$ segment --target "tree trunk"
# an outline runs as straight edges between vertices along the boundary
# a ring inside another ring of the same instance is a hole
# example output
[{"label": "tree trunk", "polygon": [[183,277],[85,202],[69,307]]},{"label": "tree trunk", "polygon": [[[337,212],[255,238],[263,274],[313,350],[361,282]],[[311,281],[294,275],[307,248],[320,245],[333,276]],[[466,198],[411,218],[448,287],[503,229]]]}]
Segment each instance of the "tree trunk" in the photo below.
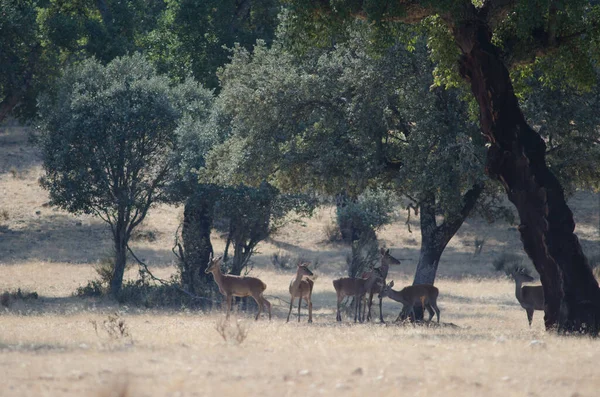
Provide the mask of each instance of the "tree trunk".
[{"label": "tree trunk", "polygon": [[210,238],[212,223],[212,204],[206,201],[192,196],[187,200],[184,210],[184,217],[182,231],[182,235],[185,257],[182,266],[182,285],[192,293],[197,293],[205,289],[213,283],[211,275],[205,273],[213,249]]},{"label": "tree trunk", "polygon": [[110,284],[110,292],[114,298],[119,299],[127,260],[127,247],[128,239],[126,233],[127,227],[124,222],[117,222],[113,235],[115,247],[115,260],[112,278]]},{"label": "tree trunk", "polygon": [[[416,271],[413,285],[420,284],[434,284],[440,258],[446,246],[456,233],[472,211],[484,188],[484,183],[476,183],[464,196],[463,201],[463,205],[459,213],[448,219],[438,226],[436,220],[436,205],[435,196],[433,192],[426,194],[419,205],[421,237],[421,247],[419,261]],[[414,307],[416,320],[423,320],[423,309],[420,305]]]},{"label": "tree trunk", "polygon": [[548,168],[545,161],[546,145],[539,135],[527,125],[516,98],[508,71],[500,58],[498,49],[491,43],[491,33],[486,23],[476,17],[453,26],[453,34],[461,52],[460,72],[469,83],[480,108],[480,122],[482,130],[490,143],[486,168],[489,175],[503,184],[509,199],[517,208],[521,222],[519,229],[524,248],[540,275],[545,295],[545,324],[547,329],[558,328],[563,331],[576,331],[597,333],[600,317],[600,290],[575,234],[573,216],[565,201],[562,186]]}]

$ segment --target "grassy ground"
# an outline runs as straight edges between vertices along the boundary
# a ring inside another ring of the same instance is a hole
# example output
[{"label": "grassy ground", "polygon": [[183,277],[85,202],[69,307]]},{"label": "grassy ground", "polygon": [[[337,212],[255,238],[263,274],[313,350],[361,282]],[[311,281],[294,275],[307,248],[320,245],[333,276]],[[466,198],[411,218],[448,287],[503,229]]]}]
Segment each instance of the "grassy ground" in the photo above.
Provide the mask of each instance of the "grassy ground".
[{"label": "grassy ground", "polygon": [[[87,216],[73,216],[47,206],[48,197],[36,183],[42,172],[36,150],[28,145],[23,129],[12,127],[0,131],[0,291],[38,292],[39,299],[11,300],[8,307],[0,307],[0,396],[111,395],[145,396],[168,395],[260,395],[275,396],[391,394],[434,396],[596,396],[600,387],[598,342],[583,338],[566,338],[544,333],[542,312],[535,313],[532,329],[527,326],[526,315],[514,299],[514,284],[494,271],[491,262],[505,252],[523,254],[515,226],[502,223],[490,225],[479,219],[470,219],[449,245],[440,263],[439,278],[441,320],[459,327],[425,328],[390,324],[401,308],[396,302],[384,301],[384,312],[389,324],[352,324],[347,316],[342,324],[335,323],[335,295],[331,281],[343,274],[347,247],[325,243],[323,230],[331,221],[332,210],[325,207],[303,225],[290,225],[260,247],[253,274],[268,283],[267,294],[274,307],[274,319],[253,321],[251,313],[241,313],[226,324],[220,312],[154,309],[120,306],[104,299],[81,299],[73,297],[74,290],[97,276],[92,266],[110,253],[110,237],[105,225]],[[132,246],[157,274],[166,278],[175,271],[171,248],[173,235],[181,218],[181,208],[163,206],[154,208],[143,226],[141,237]],[[294,310],[291,323],[285,324],[289,296],[287,289],[293,274],[273,268],[271,254],[278,252],[320,261],[314,295],[314,324],[307,324],[305,309],[298,325]],[[406,213],[399,209],[397,222],[379,233],[381,240],[403,264],[392,268],[389,276],[399,287],[410,283],[418,259],[419,230],[414,218],[411,223],[412,233],[405,228]],[[598,253],[598,198],[591,193],[578,193],[570,202],[578,222],[577,232],[588,254]],[[482,254],[474,257],[474,239],[486,238]],[[215,248],[220,251],[224,244],[215,233]],[[136,277],[135,268],[127,276]]]}]

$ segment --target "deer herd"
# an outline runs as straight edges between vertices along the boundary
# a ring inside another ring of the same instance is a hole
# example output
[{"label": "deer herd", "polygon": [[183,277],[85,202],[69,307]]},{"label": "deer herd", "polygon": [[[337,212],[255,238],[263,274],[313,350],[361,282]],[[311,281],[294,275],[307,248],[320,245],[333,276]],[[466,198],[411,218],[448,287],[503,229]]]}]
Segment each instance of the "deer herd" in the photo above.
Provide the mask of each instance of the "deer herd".
[{"label": "deer herd", "polygon": [[[334,280],[333,284],[337,298],[336,321],[342,321],[340,310],[345,297],[353,298],[354,306],[354,322],[371,321],[371,308],[374,294],[378,294],[380,322],[384,323],[382,311],[382,299],[387,297],[404,305],[395,322],[405,318],[415,319],[415,306],[420,306],[423,311],[427,310],[429,317],[427,323],[431,322],[435,313],[438,324],[440,320],[440,311],[437,305],[439,290],[434,285],[419,284],[405,287],[399,291],[393,289],[394,281],[386,282],[390,265],[397,265],[402,262],[390,255],[389,249],[380,248],[380,260],[370,272],[364,273],[361,278],[345,277]],[[220,267],[223,257],[213,258],[212,253],[205,273],[212,273],[219,290],[226,297],[226,319],[230,316],[233,297],[252,297],[256,302],[259,310],[254,319],[258,319],[265,308],[271,320],[271,305],[264,295],[266,284],[261,280],[254,277],[223,274]],[[312,324],[312,294],[314,283],[314,275],[306,263],[299,263],[296,274],[289,284],[290,304],[287,320],[289,322],[295,299],[298,299],[298,321],[299,323],[303,298],[308,305],[308,322]],[[544,310],[544,299],[542,286],[522,286],[522,282],[530,282],[534,279],[519,268],[510,273],[516,282],[516,298],[526,311],[530,327],[534,310]]]}]

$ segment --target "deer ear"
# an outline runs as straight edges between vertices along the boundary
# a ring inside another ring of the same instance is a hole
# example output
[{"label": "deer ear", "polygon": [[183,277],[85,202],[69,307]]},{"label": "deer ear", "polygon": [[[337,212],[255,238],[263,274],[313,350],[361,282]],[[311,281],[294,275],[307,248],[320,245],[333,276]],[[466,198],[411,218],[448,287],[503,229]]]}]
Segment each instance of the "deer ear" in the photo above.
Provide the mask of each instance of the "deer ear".
[{"label": "deer ear", "polygon": [[389,255],[390,254],[390,250],[388,248],[385,252],[385,255]]},{"label": "deer ear", "polygon": [[382,246],[382,248],[380,248],[380,253],[381,255],[385,255],[385,250]]},{"label": "deer ear", "polygon": [[392,280],[389,284],[389,286],[390,288],[394,286],[394,281]]},{"label": "deer ear", "polygon": [[222,260],[223,256],[220,256],[214,260],[217,262],[218,262]]}]

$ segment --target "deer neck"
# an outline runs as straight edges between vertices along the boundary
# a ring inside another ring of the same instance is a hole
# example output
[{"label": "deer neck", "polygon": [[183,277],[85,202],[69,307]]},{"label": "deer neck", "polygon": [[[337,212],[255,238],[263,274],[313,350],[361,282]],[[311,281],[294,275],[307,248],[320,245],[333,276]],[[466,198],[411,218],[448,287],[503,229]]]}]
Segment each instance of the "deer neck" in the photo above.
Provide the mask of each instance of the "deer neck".
[{"label": "deer neck", "polygon": [[303,277],[303,276],[298,269],[295,279],[292,282],[292,287],[294,290],[298,289]]},{"label": "deer neck", "polygon": [[223,286],[223,281],[224,277],[221,271],[220,267],[216,267],[212,272],[214,278],[221,292],[223,292],[224,291]]},{"label": "deer neck", "polygon": [[522,298],[522,281],[519,279],[515,279],[515,295],[518,301],[521,302]]},{"label": "deer neck", "polygon": [[397,291],[390,288],[388,292],[387,291],[387,296],[391,298],[393,300],[399,302],[403,302],[404,300],[404,298],[400,291]]},{"label": "deer neck", "polygon": [[382,263],[378,270],[379,272],[380,278],[381,276],[384,280],[388,277],[387,276],[389,269],[389,264],[385,263]]}]

